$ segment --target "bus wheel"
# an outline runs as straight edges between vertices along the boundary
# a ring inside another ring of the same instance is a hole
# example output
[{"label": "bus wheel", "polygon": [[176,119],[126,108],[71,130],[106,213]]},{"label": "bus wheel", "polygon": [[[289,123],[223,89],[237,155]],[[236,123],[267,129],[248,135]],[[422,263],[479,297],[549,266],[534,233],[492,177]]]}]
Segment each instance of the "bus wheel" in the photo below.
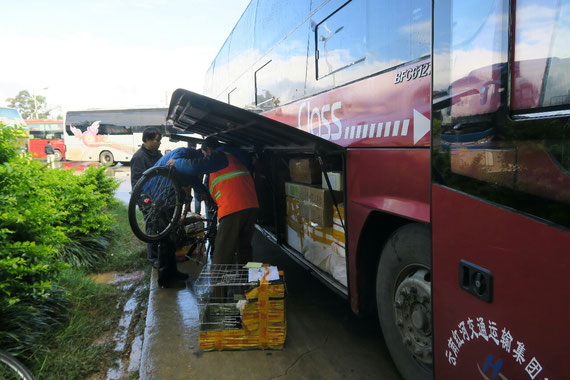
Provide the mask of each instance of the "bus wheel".
[{"label": "bus wheel", "polygon": [[114,157],[112,153],[108,151],[104,151],[100,153],[99,160],[101,164],[109,164],[109,165],[114,163]]},{"label": "bus wheel", "polygon": [[376,287],[376,296],[379,319],[385,340],[394,362],[405,379],[431,379],[433,368],[431,294],[431,236],[430,231],[426,226],[419,224],[409,224],[397,229],[384,246],[381,256],[377,274]]},{"label": "bus wheel", "polygon": [[55,161],[61,161],[63,157],[63,156],[60,150],[59,149],[55,149],[54,152],[55,157]]}]

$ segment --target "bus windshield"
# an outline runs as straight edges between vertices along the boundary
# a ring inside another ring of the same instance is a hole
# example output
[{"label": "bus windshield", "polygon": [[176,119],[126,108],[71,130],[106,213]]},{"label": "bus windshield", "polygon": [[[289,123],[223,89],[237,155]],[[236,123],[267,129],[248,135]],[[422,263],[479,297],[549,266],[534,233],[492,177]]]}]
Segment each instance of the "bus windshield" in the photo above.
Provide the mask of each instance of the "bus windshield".
[{"label": "bus windshield", "polygon": [[16,124],[25,126],[26,124],[24,120],[18,111],[18,110],[12,108],[0,107],[0,122],[6,125],[16,125]]}]

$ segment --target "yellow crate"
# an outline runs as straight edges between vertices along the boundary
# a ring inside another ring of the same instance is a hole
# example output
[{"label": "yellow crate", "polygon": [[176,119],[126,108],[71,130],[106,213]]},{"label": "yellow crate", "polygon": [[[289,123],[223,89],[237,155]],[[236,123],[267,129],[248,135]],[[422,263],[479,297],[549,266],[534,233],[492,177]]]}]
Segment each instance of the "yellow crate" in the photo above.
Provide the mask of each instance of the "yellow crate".
[{"label": "yellow crate", "polygon": [[[271,285],[263,279],[259,286],[246,293],[247,302],[241,314],[241,321],[243,328],[239,329],[201,331],[199,339],[200,349],[204,351],[223,350],[270,349],[282,349],[286,338],[285,300],[284,299],[285,287],[284,283]],[[284,273],[280,272],[282,279]]]}]

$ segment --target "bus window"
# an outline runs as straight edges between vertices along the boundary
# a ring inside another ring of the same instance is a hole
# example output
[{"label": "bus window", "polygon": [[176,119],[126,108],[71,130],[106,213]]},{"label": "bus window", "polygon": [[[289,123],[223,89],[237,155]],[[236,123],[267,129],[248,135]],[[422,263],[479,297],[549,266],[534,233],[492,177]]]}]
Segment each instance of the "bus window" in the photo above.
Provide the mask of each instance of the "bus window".
[{"label": "bus window", "polygon": [[513,86],[512,93],[512,110],[520,113],[530,109],[549,111],[566,107],[570,104],[570,47],[568,43],[568,36],[570,32],[570,0],[521,0],[516,3],[516,19]]},{"label": "bus window", "polygon": [[267,86],[268,84],[270,85],[275,82],[272,79],[274,74],[270,66],[272,61],[268,61],[259,69],[255,73],[256,101],[256,105],[259,109],[264,110],[269,110],[274,108],[279,105],[279,99],[276,94],[271,92],[271,86]]},{"label": "bus window", "polygon": [[430,55],[431,6],[428,0],[403,0],[399,2],[363,0],[351,0],[338,8],[332,10],[330,4],[324,5],[322,9],[317,10],[310,22],[312,36],[309,42],[314,57],[309,56],[310,64],[308,68],[306,96],[343,85],[393,68],[406,63]]},{"label": "bus window", "polygon": [[305,0],[290,0],[285,2],[258,1],[257,5],[254,32],[255,39],[254,42],[256,50],[261,53],[266,52],[297,27],[309,12],[309,2]]},{"label": "bus window", "polygon": [[365,34],[366,23],[362,22],[354,22],[354,20],[364,19],[365,13],[365,1],[351,1],[321,22],[315,28],[316,52],[316,68],[317,80],[333,74],[343,69],[362,62],[366,59],[366,43]]},{"label": "bus window", "polygon": [[[438,109],[438,103],[443,104],[440,115],[434,115],[433,128],[440,131],[434,135],[433,151],[434,177],[445,185],[537,217],[565,226],[570,226],[570,192],[568,123],[559,117],[569,114],[565,96],[569,83],[566,79],[570,66],[564,67],[563,60],[570,56],[550,57],[553,51],[562,52],[565,47],[558,46],[570,33],[565,23],[556,22],[567,15],[568,2],[518,1],[513,16],[517,21],[515,36],[519,39],[515,45],[515,63],[511,68],[512,87],[511,108],[513,118],[507,117],[507,90],[508,67],[506,62],[508,26],[507,1],[497,0],[481,4],[456,3],[451,9],[450,29],[462,24],[468,26],[452,32],[442,27],[434,42],[434,107]],[[483,12],[477,19],[485,21],[472,24],[473,12]],[[554,113],[529,113],[529,109],[548,111],[555,109]],[[538,40],[540,47],[533,45]]]}]

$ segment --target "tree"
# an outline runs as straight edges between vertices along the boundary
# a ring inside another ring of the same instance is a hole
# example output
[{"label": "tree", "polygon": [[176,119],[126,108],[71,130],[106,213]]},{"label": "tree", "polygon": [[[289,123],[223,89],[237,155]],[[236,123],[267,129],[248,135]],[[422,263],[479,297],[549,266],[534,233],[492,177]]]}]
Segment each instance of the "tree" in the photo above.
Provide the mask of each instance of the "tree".
[{"label": "tree", "polygon": [[13,98],[7,98],[6,101],[9,107],[18,109],[24,119],[29,119],[48,118],[50,110],[47,107],[46,97],[39,95],[32,95],[26,90],[22,90]]}]

